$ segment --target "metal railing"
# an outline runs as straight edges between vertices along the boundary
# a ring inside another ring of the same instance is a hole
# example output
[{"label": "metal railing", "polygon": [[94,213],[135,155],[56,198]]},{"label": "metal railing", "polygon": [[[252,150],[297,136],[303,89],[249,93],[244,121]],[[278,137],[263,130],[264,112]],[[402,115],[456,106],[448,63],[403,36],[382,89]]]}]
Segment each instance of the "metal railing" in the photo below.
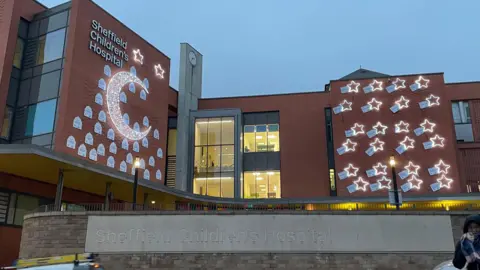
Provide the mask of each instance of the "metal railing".
[{"label": "metal railing", "polygon": [[[111,203],[107,205],[102,203],[72,204],[63,204],[59,207],[54,205],[45,205],[38,208],[30,213],[63,211],[82,212],[108,212],[139,211],[162,212],[166,211],[187,212],[214,211],[231,211],[235,212],[258,211],[396,211],[395,206],[385,203],[336,203],[314,204],[219,204],[189,203],[177,202],[179,203],[159,204],[151,204],[147,205],[127,203]],[[405,203],[400,207],[400,211],[480,211],[480,203],[444,202],[419,202],[417,203]]]}]

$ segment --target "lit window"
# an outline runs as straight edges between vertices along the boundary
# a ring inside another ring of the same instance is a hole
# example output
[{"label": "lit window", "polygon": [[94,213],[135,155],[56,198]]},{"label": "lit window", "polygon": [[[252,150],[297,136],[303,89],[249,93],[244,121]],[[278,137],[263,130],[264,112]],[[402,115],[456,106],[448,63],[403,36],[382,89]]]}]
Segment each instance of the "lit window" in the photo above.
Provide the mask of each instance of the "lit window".
[{"label": "lit window", "polygon": [[281,198],[280,172],[276,171],[256,171],[254,172],[245,172],[243,180],[243,194],[244,198],[248,199],[261,198]]},{"label": "lit window", "polygon": [[330,189],[331,191],[335,191],[336,190],[335,175],[335,171],[334,169],[330,169],[329,172],[330,185]]},{"label": "lit window", "polygon": [[255,152],[276,152],[280,151],[279,126],[278,124],[271,124],[267,125],[244,125],[244,132],[243,136],[244,140],[244,153]]},{"label": "lit window", "polygon": [[234,117],[223,117],[221,118],[204,118],[196,119],[195,124],[194,177],[193,192],[197,194],[219,197],[234,197],[234,131]]},{"label": "lit window", "polygon": [[1,132],[0,137],[7,139],[9,139],[10,130],[12,121],[13,113],[13,109],[7,106],[5,109],[3,122],[1,128]]},{"label": "lit window", "polygon": [[168,132],[168,141],[167,152],[167,156],[176,156],[176,154],[177,130],[175,129],[169,129]]},{"label": "lit window", "polygon": [[23,54],[24,48],[24,40],[19,38],[17,38],[16,46],[14,55],[13,66],[19,69],[21,69],[22,65]]},{"label": "lit window", "polygon": [[37,59],[36,64],[38,65],[58,59],[63,57],[63,53],[65,38],[65,28],[47,34],[43,36],[39,37],[38,50],[37,55]]}]

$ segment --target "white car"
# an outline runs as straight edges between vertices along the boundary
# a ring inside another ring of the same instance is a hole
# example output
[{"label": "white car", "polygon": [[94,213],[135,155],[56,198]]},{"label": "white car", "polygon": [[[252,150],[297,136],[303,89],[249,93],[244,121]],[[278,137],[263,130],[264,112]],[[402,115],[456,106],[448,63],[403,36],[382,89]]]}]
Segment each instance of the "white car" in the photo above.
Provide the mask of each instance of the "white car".
[{"label": "white car", "polygon": [[[454,267],[451,260],[447,261],[446,261],[436,266],[433,270],[459,270],[455,267]],[[462,268],[465,269],[467,268]]]}]

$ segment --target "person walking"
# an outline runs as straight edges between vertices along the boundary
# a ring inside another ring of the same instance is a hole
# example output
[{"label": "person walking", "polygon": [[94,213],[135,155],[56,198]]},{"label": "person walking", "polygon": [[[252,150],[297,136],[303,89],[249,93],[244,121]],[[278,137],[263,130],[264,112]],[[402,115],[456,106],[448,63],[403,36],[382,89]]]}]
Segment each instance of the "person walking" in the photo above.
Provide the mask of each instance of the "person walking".
[{"label": "person walking", "polygon": [[480,214],[472,215],[467,217],[464,223],[463,230],[463,234],[460,240],[456,243],[455,250],[454,258],[451,263],[458,269],[464,269],[465,265],[467,265],[466,270],[480,270]]}]

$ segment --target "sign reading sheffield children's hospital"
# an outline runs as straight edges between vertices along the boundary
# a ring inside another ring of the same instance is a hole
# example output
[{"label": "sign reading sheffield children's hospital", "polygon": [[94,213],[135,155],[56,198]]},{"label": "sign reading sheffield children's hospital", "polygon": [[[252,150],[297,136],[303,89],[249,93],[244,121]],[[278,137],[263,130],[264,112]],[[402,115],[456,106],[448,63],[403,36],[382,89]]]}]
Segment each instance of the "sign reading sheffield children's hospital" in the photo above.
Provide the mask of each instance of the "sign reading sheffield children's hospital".
[{"label": "sign reading sheffield children's hospital", "polygon": [[114,32],[109,29],[105,28],[96,20],[92,20],[91,26],[89,48],[91,50],[102,57],[105,61],[110,62],[117,66],[117,67],[122,68],[125,62],[129,60],[127,51],[127,41],[124,41],[121,37],[117,36]]}]

